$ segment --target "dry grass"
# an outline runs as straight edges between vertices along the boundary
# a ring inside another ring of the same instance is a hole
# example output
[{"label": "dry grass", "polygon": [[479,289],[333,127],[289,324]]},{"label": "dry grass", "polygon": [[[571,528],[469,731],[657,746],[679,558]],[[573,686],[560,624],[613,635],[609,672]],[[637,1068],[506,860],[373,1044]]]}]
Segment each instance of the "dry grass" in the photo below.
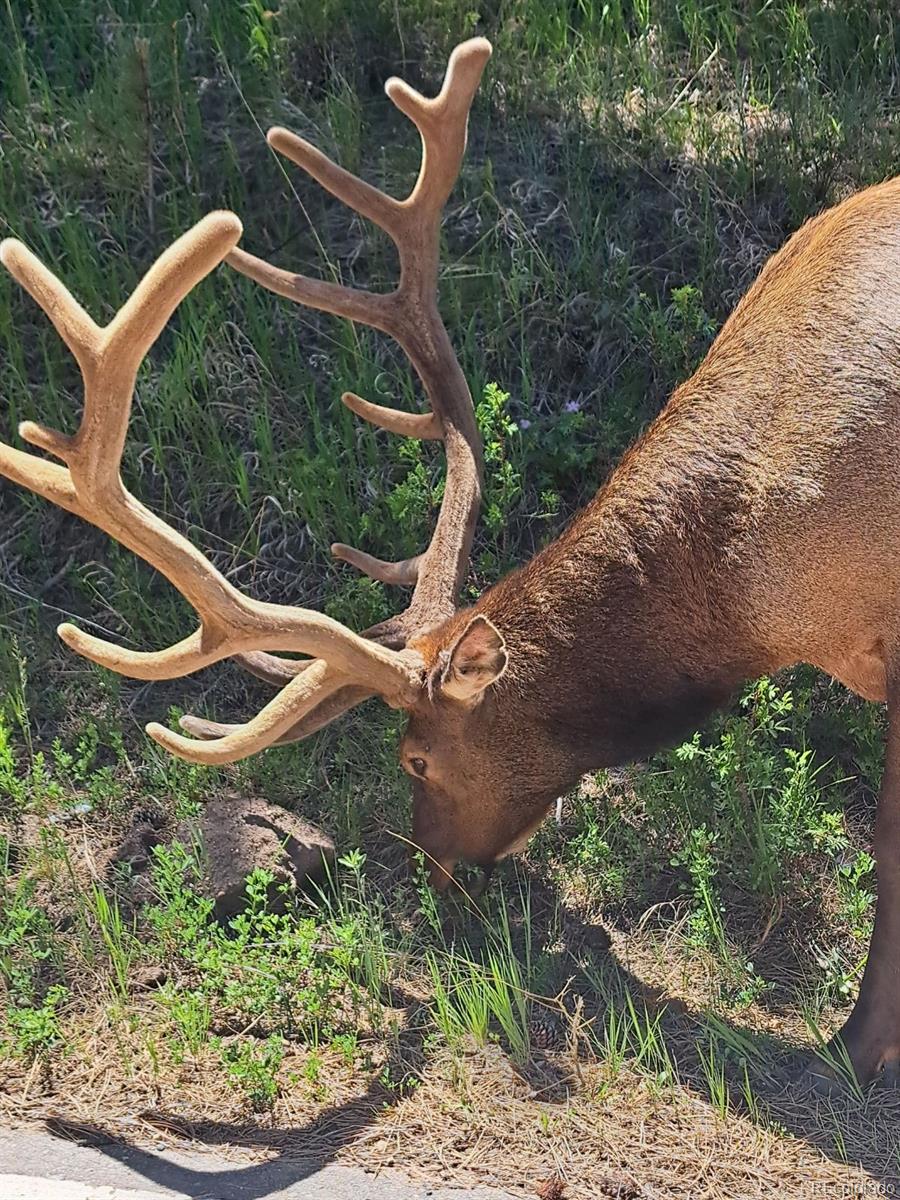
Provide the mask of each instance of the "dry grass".
[{"label": "dry grass", "polygon": [[669,1002],[661,1027],[672,1073],[655,1075],[631,1056],[618,1065],[598,1053],[589,1028],[602,1026],[604,1013],[586,1004],[554,1050],[536,1051],[520,1070],[497,1043],[450,1048],[428,1040],[418,1001],[394,1012],[395,1034],[371,1041],[369,1070],[361,1074],[331,1049],[318,1050],[315,1082],[307,1077],[312,1050],[291,1044],[280,1070],[281,1091],[270,1112],[250,1117],[243,1097],[224,1083],[219,1055],[209,1046],[176,1067],[156,1050],[164,1034],[152,995],[124,1010],[108,1001],[70,1027],[67,1049],[30,1065],[7,1060],[0,1076],[0,1120],[4,1125],[45,1124],[63,1134],[101,1142],[105,1138],[149,1148],[197,1142],[229,1147],[242,1162],[282,1158],[352,1161],[372,1171],[399,1168],[412,1177],[459,1187],[493,1184],[517,1196],[562,1195],[573,1200],[613,1197],[736,1200],[864,1194],[877,1184],[896,1187],[900,1093],[873,1089],[861,1103],[845,1093],[826,1098],[792,1077],[802,1064],[789,1050],[810,1040],[797,1015],[782,1016],[753,1005],[738,1021],[722,1020],[758,1051],[748,1064],[752,1112],[735,1065],[727,1067],[727,1109],[715,1104],[701,1061],[710,1020],[701,995],[659,989],[658,964],[673,949],[639,933],[632,938],[613,932],[610,962],[639,988],[642,968],[652,973],[643,998]]}]

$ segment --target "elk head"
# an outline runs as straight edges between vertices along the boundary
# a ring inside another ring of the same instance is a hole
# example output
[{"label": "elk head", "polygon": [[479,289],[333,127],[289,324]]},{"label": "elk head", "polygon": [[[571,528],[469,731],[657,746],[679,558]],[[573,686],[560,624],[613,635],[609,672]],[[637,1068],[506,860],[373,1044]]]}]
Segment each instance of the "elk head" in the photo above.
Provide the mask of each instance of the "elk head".
[{"label": "elk head", "polygon": [[425,688],[412,708],[400,749],[401,765],[411,778],[414,793],[412,842],[427,853],[431,883],[440,890],[450,883],[456,862],[464,860],[490,869],[497,860],[524,846],[558,795],[580,772],[572,770],[572,757],[541,709],[542,689],[521,690],[522,674],[508,670],[510,651],[498,626],[477,608],[462,611],[436,629],[412,641],[425,663]]},{"label": "elk head", "polygon": [[[195,632],[167,649],[146,652],[119,647],[64,623],[57,631],[69,647],[97,663],[131,677],[150,680],[179,677],[230,656],[281,690],[245,725],[222,725],[187,716],[180,722],[190,738],[152,722],[146,732],[170,752],[195,763],[234,762],[277,742],[299,741],[372,694],[411,713],[401,753],[415,792],[414,837],[435,862],[432,877],[440,886],[459,857],[490,863],[529,833],[560,789],[542,783],[526,805],[517,802],[523,759],[517,730],[507,730],[495,687],[502,684],[508,656],[502,633],[485,616],[455,613],[456,599],[467,565],[481,497],[481,447],[470,394],[437,308],[440,216],[460,170],[472,100],[491,49],[484,39],[472,39],[453,50],[440,94],[429,100],[396,78],[386,84],[388,97],[418,127],[423,148],[420,172],[410,196],[399,201],[345,171],[308,143],[282,128],[271,129],[267,141],[343,202],[389,234],[400,253],[400,282],[393,292],[380,294],[292,274],[235,248],[243,228],[234,213],[210,213],[163,253],[107,327],[98,327],[60,282],[21,243],[7,239],[0,249],[0,260],[45,311],[81,366],[85,406],[77,432],[72,437],[31,422],[22,423],[19,434],[62,464],[0,444],[0,473],[101,528],[163,573],[194,607],[201,621]],[[122,484],[120,467],[137,368],[181,299],[222,261],[291,300],[372,326],[394,337],[406,352],[430,402],[430,412],[416,414],[387,409],[347,392],[341,399],[358,416],[396,434],[444,441],[447,462],[446,488],[432,541],[421,556],[388,564],[347,545],[332,546],[334,555],[387,584],[413,586],[407,610],[360,635],[311,609],[259,602],[239,591],[189,542],[143,506]],[[270,651],[301,652],[306,660],[279,658]]]}]

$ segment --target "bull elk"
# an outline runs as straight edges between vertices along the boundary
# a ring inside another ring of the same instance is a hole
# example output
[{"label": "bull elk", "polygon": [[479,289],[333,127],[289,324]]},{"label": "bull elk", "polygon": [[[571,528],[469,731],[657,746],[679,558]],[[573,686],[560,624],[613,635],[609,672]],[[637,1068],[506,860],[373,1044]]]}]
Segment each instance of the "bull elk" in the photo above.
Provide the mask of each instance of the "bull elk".
[{"label": "bull elk", "polygon": [[[477,38],[453,51],[440,94],[429,100],[395,78],[386,93],[422,135],[422,165],[411,195],[399,201],[350,174],[283,128],[270,130],[269,142],[342,201],[388,233],[399,251],[400,283],[387,295],[326,283],[282,270],[236,248],[242,225],[233,213],[211,213],[164,252],[108,326],[97,326],[56,277],[16,240],[2,243],[2,262],[45,311],[81,366],[85,392],[82,421],[72,437],[26,420],[19,434],[63,464],[1,445],[0,473],[105,530],[165,575],[198,611],[200,626],[182,641],[156,652],[121,648],[64,623],[58,633],[70,648],[105,667],[142,680],[175,678],[231,656],[281,690],[243,726],[182,718],[187,737],[153,723],[146,731],[170,752],[197,763],[231,763],[273,744],[302,739],[372,694],[410,714],[399,755],[414,791],[413,840],[427,853],[435,886],[446,886],[459,859],[488,866],[524,845],[556,799],[586,772],[641,757],[691,731],[748,680],[804,660],[821,668],[865,698],[889,703],[887,761],[874,838],[880,886],[874,935],[858,1002],[840,1035],[860,1079],[896,1078],[900,1064],[900,319],[900,179],[870,188],[806,224],[769,263],[725,325],[702,363],[562,536],[467,608],[455,611],[480,503],[481,450],[469,391],[437,308],[440,219],[464,154],[469,110],[491,47]],[[406,611],[361,635],[314,610],[256,601],[233,587],[195,547],[129,495],[119,475],[137,367],[183,296],[222,261],[284,297],[385,331],[407,352],[431,405],[427,414],[396,412],[347,393],[342,400],[359,416],[394,433],[445,442],[447,482],[432,541],[423,555],[389,564],[342,544],[333,553],[378,580],[414,588]],[[279,658],[272,651],[302,652],[304,660]]]}]

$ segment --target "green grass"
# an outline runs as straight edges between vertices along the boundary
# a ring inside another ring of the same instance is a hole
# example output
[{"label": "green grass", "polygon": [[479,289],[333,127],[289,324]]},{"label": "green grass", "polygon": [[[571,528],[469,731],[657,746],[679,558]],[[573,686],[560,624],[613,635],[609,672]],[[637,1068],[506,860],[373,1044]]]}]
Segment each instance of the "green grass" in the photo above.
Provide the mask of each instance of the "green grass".
[{"label": "green grass", "polygon": [[[799,1141],[837,1169],[846,1160],[883,1179],[900,1166],[888,1122],[778,1107],[776,1064],[838,1025],[856,994],[873,915],[872,812],[881,769],[882,713],[805,669],[751,686],[732,711],[650,765],[588,780],[488,894],[449,911],[404,870],[409,797],[396,763],[397,715],[371,703],[308,743],[215,771],[168,759],[141,733],[144,721],[190,710],[229,719],[254,711],[267,694],[228,666],[153,688],[113,677],[62,651],[52,631],[63,613],[138,648],[166,645],[190,627],[190,612],[166,583],[95,531],[2,483],[0,552],[0,886],[0,1052],[13,1096],[39,1077],[80,1105],[79,1067],[103,1050],[121,1087],[147,1087],[146,1103],[172,1103],[202,1077],[214,1111],[297,1124],[357,1089],[379,1112],[414,1104],[478,1142],[495,1126],[512,1147],[527,1126],[547,1153],[559,1128],[575,1146],[583,1101],[625,1138],[631,1095],[642,1095],[661,1121],[704,1129],[694,1095],[735,1140],[746,1119],[766,1135],[772,1163]],[[495,50],[473,110],[468,155],[445,221],[441,306],[474,394],[487,453],[487,493],[466,592],[475,594],[556,534],[694,365],[767,257],[808,215],[898,170],[900,48],[894,3],[507,0],[483,9],[437,0],[211,3],[4,0],[0,15],[0,232],[22,238],[100,321],[109,318],[162,247],[212,207],[233,207],[245,224],[244,245],[286,267],[379,289],[395,283],[392,247],[269,151],[262,132],[276,122],[294,129],[367,178],[401,195],[416,175],[418,139],[380,91],[390,73],[433,90],[453,43],[479,32]],[[222,267],[185,301],[141,370],[124,468],[128,485],[257,597],[316,606],[360,628],[400,607],[402,596],[331,562],[328,543],[346,540],[386,557],[410,555],[426,541],[443,491],[440,449],[373,432],[338,403],[342,389],[413,408],[418,401],[406,362],[381,336],[291,305]],[[267,879],[248,880],[248,909],[223,928],[200,893],[192,847],[156,853],[152,896],[133,904],[129,881],[106,862],[142,810],[183,821],[223,789],[254,793],[300,811],[332,832],[342,860],[322,895],[271,906]],[[0,379],[6,440],[25,417],[72,431],[81,402],[77,371],[44,316],[5,274],[0,281]],[[507,1109],[478,1125],[495,1052],[531,1083],[514,1127]],[[719,1130],[715,1159],[724,1190],[740,1195]],[[544,1053],[534,1032],[547,1013],[559,1026],[558,1050]],[[666,1194],[686,1194],[664,1163],[650,1182]],[[568,1064],[565,1087],[546,1076],[553,1054]],[[558,1084],[575,1118],[545,1106]]]}]

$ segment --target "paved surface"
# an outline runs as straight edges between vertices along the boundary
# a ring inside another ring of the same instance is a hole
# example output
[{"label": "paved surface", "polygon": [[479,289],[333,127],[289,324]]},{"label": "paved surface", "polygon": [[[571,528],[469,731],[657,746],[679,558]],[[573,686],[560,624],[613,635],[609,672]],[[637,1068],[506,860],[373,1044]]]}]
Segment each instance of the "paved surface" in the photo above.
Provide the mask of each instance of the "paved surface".
[{"label": "paved surface", "polygon": [[510,1193],[494,1189],[452,1189],[414,1185],[395,1172],[374,1176],[355,1168],[332,1164],[323,1167],[298,1158],[282,1157],[263,1164],[223,1158],[212,1150],[200,1152],[141,1149],[112,1142],[95,1147],[82,1146],[44,1133],[0,1131],[0,1200],[159,1200],[163,1197],[188,1197],[192,1200],[509,1200]]}]

